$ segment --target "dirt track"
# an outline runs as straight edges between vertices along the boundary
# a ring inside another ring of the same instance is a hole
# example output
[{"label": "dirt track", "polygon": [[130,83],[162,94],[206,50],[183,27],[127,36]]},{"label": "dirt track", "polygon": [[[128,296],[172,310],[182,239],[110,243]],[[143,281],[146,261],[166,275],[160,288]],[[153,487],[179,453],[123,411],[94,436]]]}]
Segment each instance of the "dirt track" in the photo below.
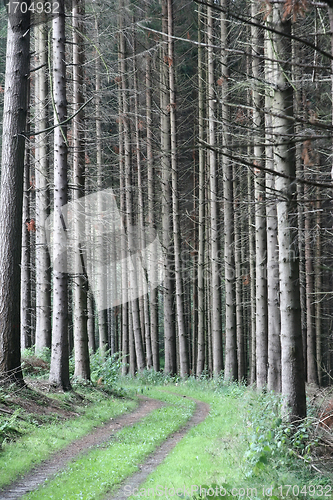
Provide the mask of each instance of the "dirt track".
[{"label": "dirt track", "polygon": [[[161,401],[144,397],[140,397],[139,407],[131,413],[123,415],[109,421],[89,434],[75,441],[65,448],[53,455],[47,460],[22,477],[0,491],[0,500],[15,500],[19,499],[24,495],[38,488],[43,482],[56,474],[65,467],[68,463],[89,450],[91,448],[106,442],[116,433],[124,427],[132,425],[163,405]],[[209,405],[196,400],[196,408],[194,414],[182,428],[173,434],[154,452],[148,457],[144,463],[139,465],[139,471],[128,478],[114,491],[105,497],[105,500],[123,500],[129,498],[125,494],[124,487],[126,485],[132,489],[139,486],[146,478],[164,459],[189,430],[203,421],[209,413]]]},{"label": "dirt track", "polygon": [[89,434],[75,441],[65,448],[54,454],[47,460],[22,477],[0,491],[0,500],[15,500],[34,490],[47,479],[53,476],[66,466],[67,463],[76,458],[90,448],[97,446],[107,441],[118,431],[123,427],[132,425],[143,418],[152,411],[161,407],[162,403],[160,401],[142,397],[141,396],[138,408],[131,413],[122,415],[114,419],[112,419]]}]

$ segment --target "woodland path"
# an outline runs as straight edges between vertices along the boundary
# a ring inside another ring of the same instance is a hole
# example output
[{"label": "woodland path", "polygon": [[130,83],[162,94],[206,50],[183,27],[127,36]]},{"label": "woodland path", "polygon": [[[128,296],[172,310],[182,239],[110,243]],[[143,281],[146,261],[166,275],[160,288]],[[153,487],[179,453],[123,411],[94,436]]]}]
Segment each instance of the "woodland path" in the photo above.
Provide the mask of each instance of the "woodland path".
[{"label": "woodland path", "polygon": [[155,452],[148,456],[144,463],[138,466],[139,470],[131,476],[125,479],[116,492],[113,492],[105,497],[105,500],[128,500],[128,493],[126,496],[124,488],[125,486],[130,487],[132,492],[135,487],[140,489],[140,485],[145,481],[149,474],[153,472],[157,466],[161,464],[166,457],[191,428],[203,422],[208,415],[211,407],[206,403],[197,400],[193,400],[196,402],[196,407],[193,415],[182,428],[171,435],[163,444],[159,446]]},{"label": "woodland path", "polygon": [[[138,408],[131,413],[122,415],[114,419],[112,419],[89,434],[73,442],[65,448],[54,454],[50,458],[39,465],[25,475],[4,488],[0,492],[0,500],[18,500],[24,495],[36,489],[46,480],[50,478],[66,467],[69,462],[74,460],[90,449],[106,442],[120,430],[124,427],[133,425],[153,411],[159,408],[164,404],[161,401],[141,396]],[[131,488],[138,487],[146,478],[164,459],[189,430],[200,423],[208,416],[210,408],[208,404],[196,400],[196,407],[193,415],[183,427],[168,437],[158,449],[148,456],[144,463],[138,465],[139,471],[135,473],[124,481],[118,488],[116,494],[114,491],[104,498],[106,500],[121,500],[127,498],[122,490],[125,485],[129,485]]]}]

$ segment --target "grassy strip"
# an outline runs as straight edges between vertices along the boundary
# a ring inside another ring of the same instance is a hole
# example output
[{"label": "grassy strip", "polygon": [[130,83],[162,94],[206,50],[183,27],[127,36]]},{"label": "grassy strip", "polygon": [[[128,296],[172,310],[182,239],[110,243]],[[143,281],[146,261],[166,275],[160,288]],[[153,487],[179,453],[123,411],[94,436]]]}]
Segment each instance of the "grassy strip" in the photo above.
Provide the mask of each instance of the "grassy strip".
[{"label": "grassy strip", "polygon": [[[76,439],[90,433],[93,428],[114,417],[131,410],[138,406],[135,401],[114,398],[107,394],[100,391],[88,388],[76,390],[87,400],[86,406],[78,410],[85,413],[81,416],[55,422],[38,427],[34,421],[28,422],[23,422],[21,428],[22,436],[14,442],[6,443],[0,453],[0,487],[9,484],[19,476],[30,470],[37,464],[48,458],[53,453],[63,448]],[[71,397],[70,393],[59,396],[63,396],[65,400]]]},{"label": "grassy strip", "polygon": [[148,395],[170,404],[156,410],[132,427],[127,427],[118,432],[108,445],[94,449],[74,462],[54,479],[38,490],[23,497],[30,500],[50,499],[57,500],[65,500],[82,499],[88,500],[104,498],[106,492],[137,470],[137,464],[141,461],[172,433],[185,423],[189,419],[193,412],[195,404],[191,401],[168,394],[163,394],[155,390],[148,390]]},{"label": "grassy strip", "polygon": [[[281,467],[275,468],[274,460],[268,462],[261,471],[252,473],[244,459],[244,455],[249,446],[249,417],[259,396],[248,389],[231,384],[216,390],[214,383],[189,380],[169,389],[211,404],[211,413],[205,421],[190,431],[161,464],[136,491],[128,491],[130,500],[136,498],[162,499],[167,500],[180,497],[192,499],[207,498],[200,495],[200,487],[208,493],[207,497],[230,499],[247,499],[256,500],[267,499],[328,498],[332,498],[333,486],[325,485],[325,480],[310,472],[301,461],[294,460],[292,466]],[[224,490],[216,489],[216,485],[223,486]],[[300,492],[307,492],[307,497]]]}]

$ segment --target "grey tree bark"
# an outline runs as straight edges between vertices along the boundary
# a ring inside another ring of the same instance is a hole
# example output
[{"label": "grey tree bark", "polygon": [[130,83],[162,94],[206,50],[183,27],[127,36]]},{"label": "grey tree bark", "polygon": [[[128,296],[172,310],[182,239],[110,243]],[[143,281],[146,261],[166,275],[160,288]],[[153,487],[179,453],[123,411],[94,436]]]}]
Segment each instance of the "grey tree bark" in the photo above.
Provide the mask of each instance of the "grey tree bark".
[{"label": "grey tree bark", "polygon": [[79,111],[84,102],[84,27],[85,5],[84,0],[73,0],[72,13],[73,27],[73,110],[75,115],[73,119],[73,200],[78,202],[81,198],[80,210],[75,211],[74,239],[75,243],[74,253],[75,269],[81,271],[76,274],[73,281],[74,325],[74,350],[75,368],[74,377],[89,380],[90,374],[87,322],[87,290],[88,284],[86,271],[83,267],[84,263],[83,252],[80,240],[85,231],[85,219],[82,215],[84,208],[85,180],[85,132],[84,128],[85,122],[84,110]]},{"label": "grey tree bark", "polygon": [[24,159],[25,142],[24,135],[27,113],[28,78],[29,74],[30,14],[28,10],[24,15],[18,8],[17,13],[9,16],[7,36],[5,86],[3,117],[0,209],[0,358],[0,376],[6,380],[22,384],[23,380],[20,357],[20,276],[22,221],[22,210]]},{"label": "grey tree bark", "polygon": [[[227,157],[222,156],[223,180],[224,220],[224,248],[225,270],[225,302],[226,312],[225,327],[226,333],[225,356],[225,378],[232,380],[236,380],[238,375],[237,360],[236,329],[236,312],[235,279],[236,274],[235,267],[234,243],[233,194],[233,165]],[[230,114],[227,103],[228,87],[228,60],[227,56],[228,40],[228,26],[226,13],[228,4],[226,0],[222,0],[221,4],[223,11],[221,14],[221,43],[222,47],[221,60],[222,73],[221,80],[221,104],[222,138],[225,152],[230,144],[229,130]]]},{"label": "grey tree bark", "polygon": [[179,359],[181,377],[185,377],[189,372],[188,341],[188,334],[186,329],[184,305],[184,290],[182,272],[180,223],[178,181],[177,135],[176,104],[175,71],[175,59],[173,43],[173,0],[167,0],[168,14],[168,55],[169,77],[169,101],[170,131],[171,158],[172,196],[173,237],[174,243],[174,249],[176,301],[176,314],[178,329]]},{"label": "grey tree bark", "polygon": [[[196,373],[199,377],[203,371],[205,366],[205,286],[204,275],[205,253],[205,159],[205,151],[202,144],[205,138],[205,122],[204,124],[205,97],[203,63],[203,50],[201,45],[198,45],[198,52],[198,122],[199,154],[198,195],[198,253],[197,276],[198,324],[197,357]],[[198,7],[198,42],[202,43],[202,30],[203,26],[202,15],[203,8],[200,4]]]},{"label": "grey tree bark", "polygon": [[49,165],[49,141],[47,132],[41,132],[49,127],[49,87],[48,83],[50,70],[48,62],[48,23],[42,23],[36,27],[36,41],[37,65],[42,67],[36,73],[36,89],[35,93],[36,103],[36,124],[35,128],[37,133],[35,141],[35,156],[36,166],[35,171],[36,193],[36,323],[35,346],[37,352],[51,347],[51,265],[45,229],[45,222],[50,213]]},{"label": "grey tree bark", "polygon": [[[207,60],[208,84],[207,88],[208,108],[208,141],[210,146],[209,155],[209,196],[210,218],[210,250],[211,272],[210,288],[211,292],[211,325],[212,343],[213,369],[214,375],[219,375],[223,367],[223,355],[222,338],[221,317],[220,272],[219,253],[220,239],[218,224],[219,226],[219,217],[217,161],[217,154],[215,150],[216,142],[216,97],[214,67],[214,53],[213,49],[214,41],[214,31],[213,10],[210,6],[213,2],[212,0],[207,7]],[[222,71],[224,71],[224,61],[222,61]],[[226,43],[226,39],[221,42]]]},{"label": "grey tree bark", "polygon": [[176,353],[176,341],[174,300],[174,278],[172,271],[174,264],[174,258],[171,234],[173,233],[171,206],[172,201],[171,186],[170,145],[170,125],[168,115],[169,94],[168,89],[168,55],[167,51],[168,43],[168,19],[167,0],[162,0],[162,21],[163,43],[161,49],[160,92],[161,126],[161,167],[162,173],[161,177],[162,215],[162,242],[164,254],[164,280],[163,285],[164,331],[165,373],[175,374],[177,372]]},{"label": "grey tree bark", "polygon": [[[256,381],[258,389],[264,387],[267,383],[268,347],[268,341],[267,292],[267,245],[265,197],[265,175],[261,167],[263,166],[264,150],[262,145],[263,129],[263,100],[258,87],[258,82],[261,76],[262,66],[260,55],[262,55],[262,41],[258,26],[251,25],[252,52],[252,64],[253,86],[252,90],[253,102],[253,113],[254,145],[253,149],[254,157],[254,163],[258,168],[254,168],[255,174],[254,184],[255,196],[255,233],[256,255]],[[251,16],[255,19],[258,14],[258,7],[256,3],[252,1],[251,6]]]},{"label": "grey tree bark", "polygon": [[[281,352],[280,331],[279,276],[278,253],[277,220],[276,195],[275,192],[275,179],[274,175],[270,173],[266,173],[266,202],[267,234],[267,282],[269,285],[267,291],[268,325],[268,366],[267,383],[269,390],[273,390],[277,392],[281,392]],[[272,134],[272,117],[270,113],[273,88],[274,88],[272,60],[274,59],[274,54],[272,49],[271,34],[265,31],[265,79],[266,83],[265,104],[265,126],[266,158],[265,165],[269,170],[274,170],[273,146],[274,138]]]},{"label": "grey tree bark", "polygon": [[122,29],[123,18],[122,20],[124,3],[121,0],[120,5],[121,9],[120,14],[119,52],[120,56],[122,96],[122,114],[124,145],[124,163],[125,185],[126,207],[126,224],[128,247],[129,254],[132,258],[132,265],[129,266],[128,273],[130,286],[129,293],[129,298],[131,301],[132,319],[137,366],[138,370],[141,371],[145,368],[145,362],[141,331],[140,318],[139,301],[137,297],[138,283],[135,258],[135,252],[133,208],[133,197],[131,167],[131,153],[130,134],[129,111],[126,77],[126,45],[124,33]]},{"label": "grey tree bark", "polygon": [[[102,140],[101,93],[101,82],[100,59],[98,52],[96,55],[95,68],[96,111],[96,144],[97,184],[98,194],[104,189],[104,174],[103,163]],[[101,220],[96,239],[96,262],[99,267],[96,271],[97,293],[104,297],[106,293],[105,282],[105,277],[102,270],[105,259],[105,251],[103,233],[103,225]],[[98,326],[99,348],[101,356],[103,356],[108,347],[107,318],[106,310],[98,308]],[[98,211],[100,214],[104,210],[102,196],[98,196]],[[96,40],[97,48],[99,47],[98,32],[99,34],[98,20],[96,17],[95,22]]]},{"label": "grey tree bark", "polygon": [[58,256],[53,269],[53,310],[52,333],[52,343],[50,373],[49,379],[51,384],[64,390],[71,389],[69,374],[68,318],[68,288],[67,257],[64,224],[64,219],[61,212],[62,208],[67,202],[68,185],[67,174],[67,154],[68,150],[66,134],[66,128],[61,123],[66,119],[67,111],[66,86],[65,41],[65,11],[64,0],[59,0],[59,16],[54,17],[52,24],[53,30],[52,34],[53,48],[53,76],[52,80],[54,111],[54,152],[54,211],[53,248],[54,256]]},{"label": "grey tree bark", "polygon": [[[146,57],[146,142],[147,164],[148,199],[148,219],[152,231],[156,231],[155,208],[155,183],[154,168],[153,145],[153,132],[152,109],[152,90],[151,67],[151,55],[148,53]],[[160,367],[159,350],[158,323],[158,287],[153,287],[150,291],[150,324],[151,340],[153,364],[154,371],[159,371]],[[157,275],[157,268],[155,260],[153,255],[151,264],[152,282],[155,282]]]},{"label": "grey tree bark", "polygon": [[272,35],[273,50],[278,61],[274,65],[274,79],[275,85],[272,103],[273,131],[276,135],[274,147],[274,159],[276,171],[287,176],[277,176],[275,183],[279,198],[277,205],[279,252],[280,305],[281,315],[281,355],[282,377],[282,394],[284,398],[284,409],[290,420],[304,417],[306,413],[306,404],[304,374],[304,364],[302,348],[302,336],[299,285],[299,264],[297,222],[296,218],[297,210],[297,199],[296,186],[291,180],[296,175],[295,152],[295,147],[289,143],[294,134],[293,121],[289,119],[293,113],[293,90],[290,80],[290,65],[285,61],[285,54],[291,54],[291,21],[283,18],[283,5],[275,3],[272,7],[272,25],[279,32]]}]

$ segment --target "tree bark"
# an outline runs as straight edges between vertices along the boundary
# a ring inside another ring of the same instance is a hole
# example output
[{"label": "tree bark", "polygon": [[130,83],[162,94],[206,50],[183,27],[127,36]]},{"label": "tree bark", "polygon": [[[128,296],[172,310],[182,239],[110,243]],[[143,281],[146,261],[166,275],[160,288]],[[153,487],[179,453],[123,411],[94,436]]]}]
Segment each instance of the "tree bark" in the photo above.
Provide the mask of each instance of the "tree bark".
[{"label": "tree bark", "polygon": [[[274,175],[270,173],[266,173],[266,207],[267,229],[267,281],[268,285],[267,294],[268,322],[268,368],[267,381],[268,389],[278,392],[281,392],[281,360],[280,319],[279,278],[278,251],[278,238],[276,198],[275,189],[275,179]],[[266,160],[265,164],[268,169],[274,170],[273,146],[274,140],[272,133],[272,118],[270,114],[272,95],[274,86],[272,61],[274,57],[272,46],[270,33],[265,32],[265,78],[267,87],[265,97],[265,129],[266,155]]]},{"label": "tree bark", "polygon": [[[209,184],[210,228],[210,248],[211,280],[210,284],[211,296],[211,323],[213,366],[214,375],[219,375],[223,367],[223,356],[222,339],[221,316],[220,277],[219,248],[220,244],[218,227],[219,219],[218,210],[219,206],[218,199],[217,154],[215,150],[216,142],[216,97],[214,67],[214,53],[213,49],[214,39],[214,33],[213,10],[209,5],[214,3],[211,1],[207,7],[207,61],[208,83],[207,90],[208,96],[208,141],[210,146],[209,155]],[[225,43],[226,39],[221,42]],[[224,70],[222,63],[222,71]]]},{"label": "tree bark", "polygon": [[295,148],[291,143],[291,139],[294,135],[293,121],[288,119],[293,113],[293,90],[290,80],[290,66],[286,63],[282,63],[285,54],[291,54],[291,21],[283,18],[283,5],[276,4],[272,5],[273,27],[279,32],[272,35],[273,50],[276,58],[279,62],[274,63],[274,76],[275,88],[272,102],[273,130],[275,134],[274,155],[274,160],[277,171],[288,177],[277,176],[275,185],[279,198],[277,205],[279,250],[280,309],[281,315],[282,393],[284,397],[284,410],[290,420],[306,417],[306,404],[304,374],[304,364],[302,348],[302,335],[299,284],[299,266],[297,220],[295,220],[297,212],[297,196],[295,184],[290,180],[296,175]]},{"label": "tree bark", "polygon": [[163,296],[164,312],[164,341],[165,363],[164,369],[166,373],[173,374],[177,373],[176,352],[176,339],[175,322],[174,299],[174,276],[172,272],[174,265],[174,256],[171,235],[173,231],[173,226],[171,216],[171,191],[170,178],[171,174],[170,159],[170,125],[168,117],[168,106],[169,102],[167,58],[168,28],[167,19],[168,21],[167,0],[162,0],[162,21],[163,43],[161,49],[160,94],[161,124],[161,167],[162,173],[161,178],[162,190],[162,242],[164,253],[164,292]]},{"label": "tree bark", "polygon": [[[205,128],[204,121],[204,84],[203,61],[203,50],[201,45],[198,45],[198,114],[199,159],[198,198],[198,257],[197,271],[198,323],[197,358],[196,373],[199,377],[205,368],[205,286],[204,275],[205,253],[205,152],[202,143],[205,137],[204,132]],[[198,42],[201,43],[202,15],[203,8],[200,4],[198,7]]]},{"label": "tree bark", "polygon": [[189,372],[188,343],[188,334],[186,330],[184,303],[184,292],[182,272],[180,223],[179,208],[178,177],[177,138],[176,104],[175,79],[175,60],[173,44],[173,0],[167,0],[168,14],[168,55],[169,77],[169,102],[170,130],[172,191],[172,204],[173,226],[175,273],[176,297],[176,314],[178,330],[180,373],[181,377],[185,377]]},{"label": "tree bark", "polygon": [[22,208],[25,139],[24,135],[27,113],[28,78],[29,74],[30,12],[23,14],[19,8],[16,14],[11,14],[9,18],[7,36],[6,65],[3,123],[1,174],[0,217],[0,345],[0,376],[9,381],[13,381],[19,384],[23,384],[20,356],[20,276],[22,224]]},{"label": "tree bark", "polygon": [[[252,52],[252,65],[253,85],[252,89],[253,103],[253,112],[254,146],[253,150],[254,156],[254,163],[258,168],[254,167],[255,175],[254,183],[255,197],[255,233],[256,255],[256,381],[258,389],[264,387],[267,383],[268,349],[267,286],[267,243],[265,197],[265,175],[262,169],[264,152],[262,147],[263,127],[263,118],[262,113],[263,101],[258,88],[258,82],[260,78],[261,64],[260,56],[262,52],[261,39],[258,26],[251,25]],[[258,8],[256,2],[251,2],[251,16],[255,19],[258,14]]]},{"label": "tree bark", "polygon": [[[149,224],[153,232],[156,230],[155,212],[155,184],[154,169],[153,146],[153,133],[152,110],[152,90],[151,67],[151,57],[149,52],[146,57],[146,123],[147,129],[146,133],[147,149],[147,166],[148,188],[148,216]],[[160,367],[159,350],[158,321],[158,287],[152,287],[150,291],[150,321],[151,343],[152,349],[153,367],[155,371],[159,371]],[[157,276],[157,268],[154,256],[152,257],[151,268],[152,277],[151,282],[155,283]]]},{"label": "tree bark", "polygon": [[73,102],[75,115],[73,119],[73,199],[75,203],[74,223],[74,231],[75,251],[74,260],[75,276],[73,281],[74,331],[74,347],[75,369],[74,376],[86,380],[90,380],[90,371],[87,324],[87,274],[83,268],[83,251],[80,240],[85,231],[85,221],[81,214],[85,212],[83,199],[85,192],[85,154],[84,129],[85,121],[84,110],[79,111],[84,102],[84,32],[84,25],[85,7],[84,0],[73,0],[72,14],[73,22]]},{"label": "tree bark", "polygon": [[47,69],[52,70],[48,66],[48,44],[47,23],[36,26],[37,49],[37,63],[42,68],[36,72],[36,124],[35,128],[38,133],[35,140],[35,153],[36,167],[35,171],[36,193],[36,303],[36,325],[35,344],[36,352],[41,351],[45,348],[51,348],[51,265],[45,229],[45,222],[50,212],[49,167],[49,145],[48,134],[42,131],[47,129],[49,124],[49,115],[48,100],[49,96],[48,79],[49,75]]},{"label": "tree bark", "polygon": [[60,124],[66,119],[67,111],[66,86],[65,43],[65,11],[64,0],[60,0],[59,5],[59,16],[54,17],[52,38],[53,42],[53,83],[54,121],[55,128],[54,133],[54,216],[53,241],[53,250],[55,258],[53,273],[53,309],[51,362],[49,379],[51,384],[64,390],[71,389],[69,377],[68,316],[68,284],[66,238],[62,208],[67,202],[68,183],[67,176],[67,148],[66,128]]},{"label": "tree bark", "polygon": [[[232,380],[236,380],[238,375],[237,360],[236,329],[236,320],[235,273],[234,238],[234,230],[233,207],[234,202],[233,193],[233,168],[232,164],[228,158],[222,156],[223,180],[224,220],[224,248],[225,270],[225,299],[226,313],[225,328],[226,332],[225,359],[225,378]],[[221,14],[221,41],[222,47],[221,64],[222,68],[221,85],[221,101],[222,137],[224,149],[226,153],[230,142],[229,132],[230,112],[227,104],[228,86],[228,61],[227,56],[228,34],[226,10],[228,5],[226,0],[222,0],[221,4],[223,11]]]}]

